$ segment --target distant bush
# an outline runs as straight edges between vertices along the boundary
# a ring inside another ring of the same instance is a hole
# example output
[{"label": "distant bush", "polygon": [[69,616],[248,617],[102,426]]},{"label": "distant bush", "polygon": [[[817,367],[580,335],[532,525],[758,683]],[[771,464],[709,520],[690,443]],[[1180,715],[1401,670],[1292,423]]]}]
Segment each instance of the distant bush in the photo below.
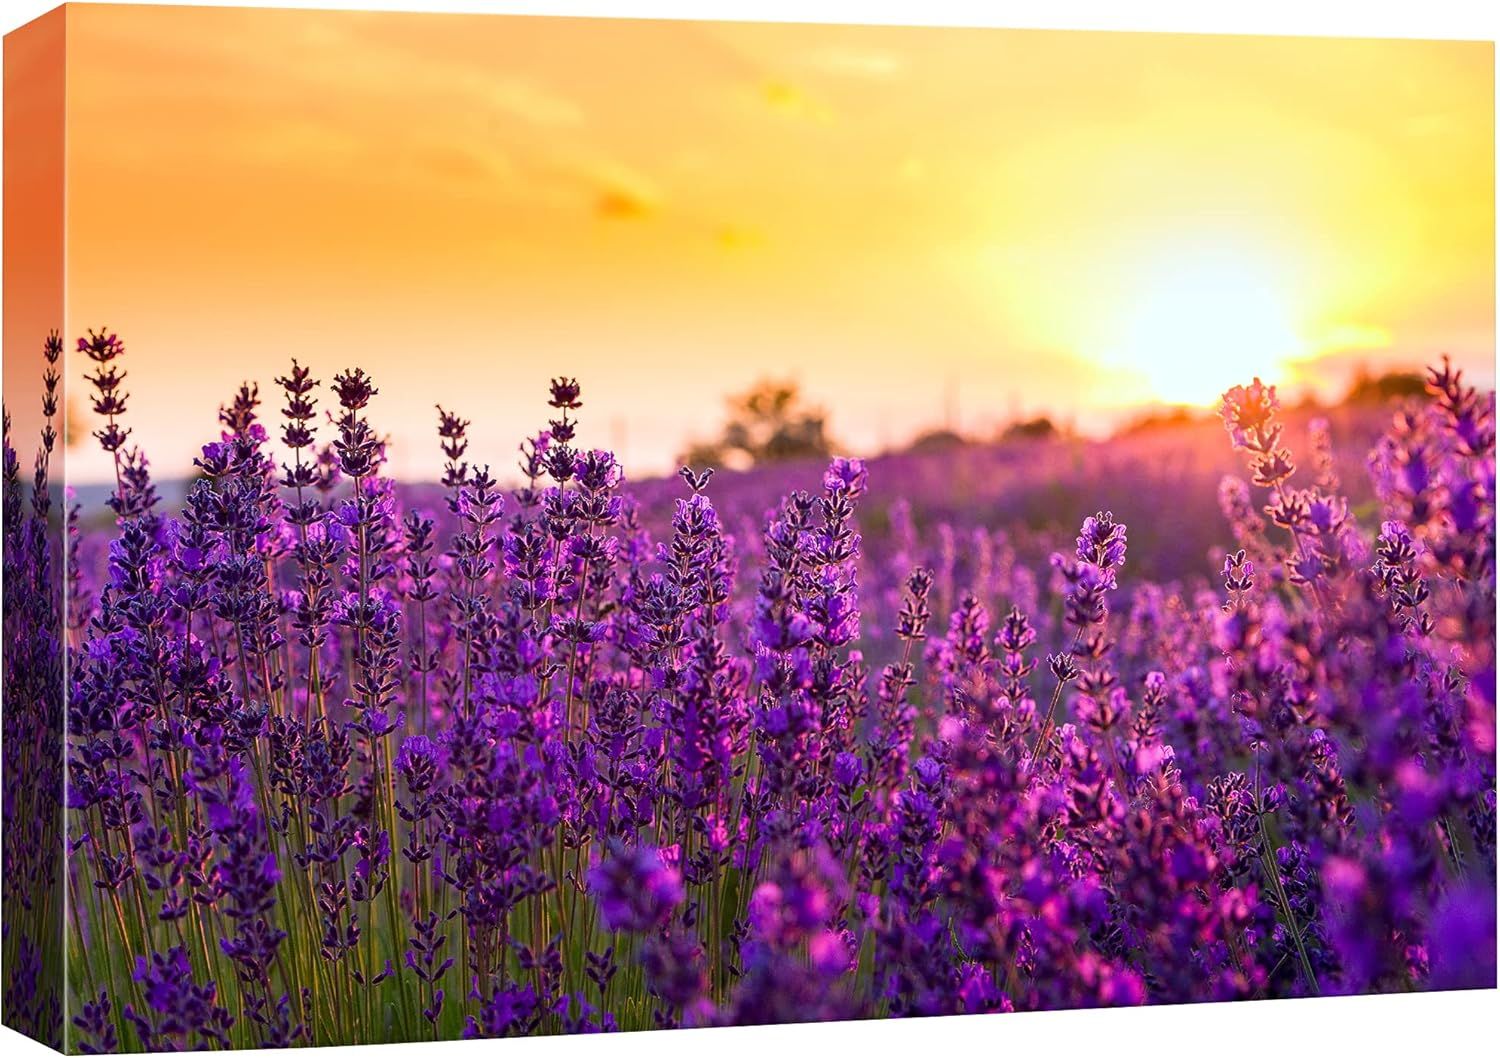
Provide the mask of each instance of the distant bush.
[{"label": "distant bush", "polygon": [[1003,443],[1019,441],[1051,440],[1060,436],[1061,432],[1049,418],[1044,416],[1012,423],[1005,427],[1001,433],[999,440]]},{"label": "distant bush", "polygon": [[1383,404],[1393,399],[1412,397],[1422,397],[1426,391],[1426,384],[1422,376],[1414,372],[1393,372],[1373,377],[1361,374],[1352,385],[1345,398],[1347,403],[1374,403]]},{"label": "distant bush", "polygon": [[693,445],[684,455],[683,462],[692,465],[734,466],[743,467],[811,457],[827,457],[832,451],[824,412],[805,403],[794,382],[765,381],[729,400],[729,418],[718,441]]}]

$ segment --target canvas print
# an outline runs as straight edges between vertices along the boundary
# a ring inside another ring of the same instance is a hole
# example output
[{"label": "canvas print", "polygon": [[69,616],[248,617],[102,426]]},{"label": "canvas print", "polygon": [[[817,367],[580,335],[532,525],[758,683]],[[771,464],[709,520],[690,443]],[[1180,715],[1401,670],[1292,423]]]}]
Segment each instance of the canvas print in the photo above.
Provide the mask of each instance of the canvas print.
[{"label": "canvas print", "polygon": [[765,24],[68,4],[5,38],[4,1024],[72,1053],[373,1043],[1488,988],[1496,987],[1494,47],[1487,43]]}]

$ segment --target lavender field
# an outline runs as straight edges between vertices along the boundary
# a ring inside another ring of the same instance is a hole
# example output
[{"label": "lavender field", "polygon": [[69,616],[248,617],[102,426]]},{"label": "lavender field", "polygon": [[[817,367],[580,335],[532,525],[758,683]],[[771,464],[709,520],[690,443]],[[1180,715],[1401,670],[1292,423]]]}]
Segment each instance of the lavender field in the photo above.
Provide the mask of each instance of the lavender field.
[{"label": "lavender field", "polygon": [[[7,1021],[74,1052],[356,1043],[1495,987],[1495,398],[1436,365],[1422,399],[1308,420],[1255,380],[1223,395],[1221,425],[1088,445],[1002,446],[715,473],[708,465],[634,484],[612,454],[577,444],[589,379],[555,379],[511,466],[468,446],[469,407],[436,412],[433,439],[448,462],[440,487],[397,484],[385,471],[378,380],[356,367],[325,380],[294,364],[230,397],[181,505],[163,503],[131,438],[125,344],[106,329],[76,340],[91,369],[93,442],[113,455],[117,482],[103,514],[58,498],[48,473],[57,442],[60,339],[47,341],[42,438],[4,437],[5,870],[5,983]],[[45,986],[64,965],[66,998]]]}]

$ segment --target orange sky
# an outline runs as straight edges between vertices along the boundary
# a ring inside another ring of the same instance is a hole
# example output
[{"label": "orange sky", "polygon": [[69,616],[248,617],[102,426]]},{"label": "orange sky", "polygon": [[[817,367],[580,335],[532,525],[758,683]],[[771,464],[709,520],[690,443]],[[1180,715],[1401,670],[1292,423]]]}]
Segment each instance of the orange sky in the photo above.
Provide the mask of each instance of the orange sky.
[{"label": "orange sky", "polygon": [[[4,406],[12,417],[13,438],[23,474],[30,474],[41,430],[42,343],[49,331],[62,327],[64,272],[63,162],[65,18],[56,10],[30,23],[25,32],[8,34],[4,41],[4,371]],[[64,454],[60,447],[52,457],[52,477],[55,483],[65,479]]]},{"label": "orange sky", "polygon": [[[163,476],[182,472],[240,378],[270,382],[294,355],[324,375],[357,363],[377,376],[376,422],[396,440],[392,469],[408,477],[438,472],[432,405],[440,401],[475,421],[475,454],[508,468],[515,442],[543,423],[546,376],[573,373],[584,383],[584,442],[618,445],[637,474],[665,469],[687,438],[713,433],[726,395],[764,376],[796,376],[850,447],[869,451],[941,422],[950,389],[967,430],[1044,409],[1095,429],[1141,401],[1206,401],[1225,384],[1256,371],[1285,381],[1329,375],[1328,363],[1411,363],[1449,350],[1489,381],[1494,348],[1493,48],[1491,44],[668,22],[74,5],[67,10],[68,332],[105,323],[127,340],[134,432]],[[96,452],[74,452],[68,471],[80,481],[103,476]]]}]

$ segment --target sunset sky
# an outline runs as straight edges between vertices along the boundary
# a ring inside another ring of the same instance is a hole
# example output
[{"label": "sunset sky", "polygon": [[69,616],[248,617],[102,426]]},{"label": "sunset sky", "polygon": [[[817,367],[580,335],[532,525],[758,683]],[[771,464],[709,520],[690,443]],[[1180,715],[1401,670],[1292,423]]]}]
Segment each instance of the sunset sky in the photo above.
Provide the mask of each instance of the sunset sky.
[{"label": "sunset sky", "polygon": [[[688,440],[713,434],[727,395],[763,377],[791,377],[831,413],[833,434],[853,450],[873,451],[945,421],[978,433],[1020,414],[1049,413],[1095,432],[1150,401],[1202,403],[1250,374],[1337,391],[1354,365],[1414,365],[1447,350],[1488,383],[1494,352],[1493,45],[1468,43],[697,23],[73,5],[67,12],[67,333],[106,323],[126,340],[134,433],[161,475],[181,474],[215,429],[213,412],[242,378],[257,379],[274,410],[273,378],[295,356],[324,376],[360,364],[382,388],[371,415],[393,437],[392,470],[410,478],[438,473],[434,402],[474,419],[475,456],[509,468],[516,441],[545,422],[545,378],[575,374],[584,386],[583,442],[618,446],[637,475],[667,469]],[[71,453],[70,478],[97,480],[107,469],[95,452]]]}]

